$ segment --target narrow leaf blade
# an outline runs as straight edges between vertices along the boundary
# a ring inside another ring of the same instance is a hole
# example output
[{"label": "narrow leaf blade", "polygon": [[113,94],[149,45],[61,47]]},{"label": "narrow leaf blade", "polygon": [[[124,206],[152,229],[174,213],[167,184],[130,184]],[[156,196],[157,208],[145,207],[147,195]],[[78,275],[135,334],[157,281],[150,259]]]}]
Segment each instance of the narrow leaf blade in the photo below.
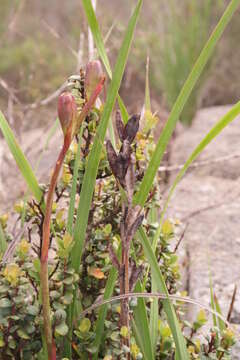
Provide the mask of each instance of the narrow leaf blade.
[{"label": "narrow leaf blade", "polygon": [[[168,323],[170,327],[175,343],[176,349],[176,359],[189,359],[189,355],[187,350],[185,341],[178,322],[174,308],[170,300],[163,300],[163,307],[167,317]],[[168,296],[168,293],[166,285],[158,264],[156,257],[153,251],[150,243],[145,233],[143,227],[140,227],[139,232],[138,230],[139,237],[143,246],[145,255],[149,263],[151,268],[152,276],[157,287],[158,291]]]},{"label": "narrow leaf blade", "polygon": [[240,4],[240,0],[232,0],[218,23],[216,27],[202,51],[199,57],[185,83],[172,109],[165,127],[164,128],[158,142],[142,181],[138,192],[135,198],[135,203],[143,206],[146,200],[152,185],[168,143],[175,128],[178,119],[187,101],[203,70],[215,48],[217,43],[226,27]]},{"label": "narrow leaf blade", "polygon": [[76,224],[74,231],[74,235],[75,245],[72,254],[72,264],[75,270],[78,271],[80,264],[83,247],[91,203],[92,198],[95,185],[96,176],[101,154],[101,149],[105,136],[108,124],[121,82],[125,67],[136,24],[142,4],[142,0],[139,0],[134,12],[129,22],[128,26],[116,63],[113,75],[113,78],[110,85],[107,98],[101,120],[89,157],[83,181],[78,210]]},{"label": "narrow leaf blade", "polygon": [[[142,352],[144,354],[144,358],[147,360],[154,360],[154,356],[153,355],[151,338],[150,334],[149,323],[147,315],[145,300],[139,297],[137,306],[134,311],[134,322],[138,329],[142,329],[139,333],[137,338]],[[135,290],[137,292],[142,292],[142,287],[139,281],[138,281],[136,285]]]}]

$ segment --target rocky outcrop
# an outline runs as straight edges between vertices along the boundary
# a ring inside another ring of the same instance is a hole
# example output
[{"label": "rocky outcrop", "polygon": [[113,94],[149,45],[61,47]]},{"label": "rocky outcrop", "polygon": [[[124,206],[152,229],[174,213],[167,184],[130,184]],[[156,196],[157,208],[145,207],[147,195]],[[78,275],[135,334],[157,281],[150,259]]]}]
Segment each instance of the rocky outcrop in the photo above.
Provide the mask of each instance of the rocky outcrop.
[{"label": "rocky outcrop", "polygon": [[[235,283],[238,288],[231,321],[240,325],[240,166],[240,117],[238,117],[208,146],[198,159],[198,166],[189,170],[177,188],[168,210],[169,216],[177,217],[188,226],[181,246],[186,250],[188,267],[187,272],[186,286],[190,297],[208,304],[210,303],[210,292],[209,288],[210,278],[212,278],[213,286],[225,316],[227,316]],[[181,129],[173,145],[171,153],[171,165],[183,164],[193,150],[216,122],[228,111],[231,107],[210,108],[199,111],[191,128],[187,129]],[[197,308],[193,307],[188,309],[190,318],[196,314]],[[239,348],[236,352],[236,359],[240,359]],[[176,173],[172,173],[170,182],[174,180]],[[220,157],[220,161],[214,161]],[[231,156],[236,153],[236,157]],[[222,162],[222,158],[227,159]]]}]

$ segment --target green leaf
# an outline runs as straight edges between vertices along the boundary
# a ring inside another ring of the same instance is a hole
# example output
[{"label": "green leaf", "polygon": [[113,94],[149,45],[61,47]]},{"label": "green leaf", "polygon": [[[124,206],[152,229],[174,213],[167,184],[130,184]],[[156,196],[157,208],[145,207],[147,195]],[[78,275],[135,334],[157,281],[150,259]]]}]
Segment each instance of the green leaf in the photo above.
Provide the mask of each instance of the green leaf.
[{"label": "green leaf", "polygon": [[68,325],[67,327],[66,323],[63,322],[59,324],[55,327],[55,332],[57,335],[64,336],[68,333]]},{"label": "green leaf", "polygon": [[12,302],[7,298],[4,298],[0,299],[0,308],[4,308],[13,306],[12,305]]},{"label": "green leaf", "polygon": [[[184,338],[173,306],[170,300],[163,300],[163,307],[167,317],[168,323],[172,333],[175,342],[176,350],[176,359],[180,360],[181,359],[189,359],[189,354],[188,354]],[[138,230],[139,237],[143,246],[144,252],[147,259],[150,265],[153,279],[156,285],[159,292],[168,295],[168,293],[166,285],[158,264],[156,257],[153,251],[150,243],[144,231],[143,227],[140,227],[139,232]]]},{"label": "green leaf", "polygon": [[83,318],[80,323],[79,327],[79,331],[83,333],[85,333],[89,332],[89,331],[91,327],[91,321],[87,318]]},{"label": "green leaf", "polygon": [[29,305],[27,308],[27,313],[33,316],[36,316],[37,315],[39,311],[38,307],[33,305]]},{"label": "green leaf", "polygon": [[67,229],[67,231],[71,236],[73,232],[74,210],[75,212],[75,201],[77,189],[78,169],[79,169],[81,153],[82,134],[83,132],[83,122],[79,133],[79,139],[77,149],[76,157],[75,157],[73,174],[71,190],[70,197],[70,202],[68,212]]},{"label": "green leaf", "polygon": [[128,112],[120,96],[118,94],[118,103],[121,114],[122,119],[125,125],[128,122],[129,116]]},{"label": "green leaf", "polygon": [[18,166],[20,171],[24,178],[29,188],[35,197],[38,202],[41,202],[43,196],[43,192],[38,183],[34,173],[30,165],[24,155],[16,140],[12,131],[9,126],[7,121],[4,116],[2,112],[0,110],[0,128],[6,141],[11,152]]},{"label": "green leaf", "polygon": [[138,192],[135,197],[134,203],[143,206],[146,200],[161,162],[162,158],[180,115],[196,83],[215,48],[217,43],[226,27],[230,21],[234,13],[237,9],[240,3],[240,0],[232,0],[223,15],[201,53],[185,83],[172,109],[165,127],[162,132],[143,179]]},{"label": "green leaf", "polygon": [[[152,346],[152,350],[154,355],[155,355],[157,342],[158,336],[158,310],[159,312],[158,303],[158,299],[153,299],[151,304],[150,311],[150,330]],[[157,285],[154,280],[152,276],[151,278],[151,284],[152,282],[151,290],[152,292],[156,292],[157,290]]]},{"label": "green leaf", "polygon": [[[213,311],[216,311],[214,299],[214,292],[213,290],[212,277],[210,273],[210,295],[211,303],[211,307]],[[212,314],[214,328],[215,327],[217,326],[217,319],[215,314]]]},{"label": "green leaf", "polygon": [[30,336],[22,329],[18,329],[17,332],[18,336],[23,339],[26,340],[30,339]]},{"label": "green leaf", "polygon": [[[150,333],[152,345],[152,350],[155,357],[158,335],[158,324],[159,314],[158,299],[153,299],[151,304],[150,311]],[[158,212],[156,207],[149,210],[148,221],[151,223],[156,223],[158,220]],[[156,293],[158,289],[153,277],[152,275],[151,278],[151,291]],[[147,279],[147,274],[149,270],[147,270],[145,277],[146,281]],[[151,237],[151,243],[153,239]]]},{"label": "green leaf", "polygon": [[[150,333],[149,324],[147,314],[145,301],[143,298],[139,298],[137,303],[137,307],[134,308],[134,324],[137,328],[142,330],[137,334],[137,340],[140,348],[146,360],[153,360],[154,358]],[[135,288],[135,292],[142,292],[143,290],[141,285],[139,281],[138,281]]]},{"label": "green leaf", "polygon": [[73,298],[73,294],[69,292],[70,293],[66,293],[62,298],[61,296],[61,301],[64,305],[68,305],[72,303]]},{"label": "green leaf", "polygon": [[[222,313],[220,305],[218,301],[218,299],[216,295],[215,294],[214,299],[215,305],[217,313],[221,315],[222,315]],[[225,322],[219,317],[218,318],[218,325],[221,332],[222,333],[226,328]]]},{"label": "green leaf", "polygon": [[[101,346],[102,337],[104,329],[104,323],[106,318],[107,312],[107,305],[103,305],[100,310],[96,324],[95,333],[96,335],[93,343],[93,347],[96,348],[96,352],[93,356],[93,360],[97,360],[98,359],[98,355],[100,344]],[[109,274],[104,293],[103,297],[103,301],[108,299],[112,296],[115,284],[117,280],[118,275],[117,271],[115,267],[112,267]],[[121,252],[121,248],[119,248],[118,253],[118,257],[120,257]]]},{"label": "green leaf", "polygon": [[76,224],[74,230],[74,245],[72,253],[72,265],[75,270],[78,271],[80,264],[82,252],[88,220],[88,217],[93,193],[94,189],[98,166],[100,161],[101,151],[102,144],[104,140],[109,120],[117,95],[120,86],[126,63],[136,24],[142,3],[142,0],[139,0],[135,10],[129,22],[128,26],[116,63],[111,83],[109,88],[106,102],[104,108],[101,121],[97,131],[87,164],[86,170],[84,176],[77,215]]}]

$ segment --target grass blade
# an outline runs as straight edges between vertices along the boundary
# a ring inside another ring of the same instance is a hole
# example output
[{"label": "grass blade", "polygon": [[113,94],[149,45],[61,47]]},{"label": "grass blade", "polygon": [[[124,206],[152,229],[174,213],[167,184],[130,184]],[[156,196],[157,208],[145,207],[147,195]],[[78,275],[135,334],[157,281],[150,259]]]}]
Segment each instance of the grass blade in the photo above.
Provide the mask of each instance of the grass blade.
[{"label": "grass blade", "polygon": [[[214,295],[214,301],[216,309],[216,312],[220,315],[222,316],[222,313],[220,305],[218,301],[218,299],[216,295]],[[218,326],[220,330],[221,334],[226,328],[225,322],[220,318],[222,317],[218,317]]]},{"label": "grass blade", "polygon": [[[216,311],[214,299],[214,294],[212,282],[212,278],[210,274],[210,298],[211,302],[210,300],[212,310],[215,311]],[[216,328],[217,324],[217,319],[215,314],[212,314],[213,324]]]},{"label": "grass blade", "polygon": [[[77,187],[78,171],[80,162],[81,150],[82,137],[83,129],[83,124],[85,123],[82,123],[79,134],[79,139],[77,147],[77,151],[74,163],[73,177],[70,195],[70,201],[68,211],[68,216],[66,229],[69,234],[73,236],[73,224],[74,220],[75,202]],[[72,325],[72,319],[71,310],[69,307],[67,310],[67,321],[69,329],[69,336],[67,336],[64,340],[63,351],[63,355],[67,357],[71,358],[72,351],[72,347],[70,339],[71,339]]]},{"label": "grass blade", "polygon": [[[150,330],[152,346],[152,350],[154,355],[155,355],[157,342],[158,334],[158,317],[159,319],[158,312],[158,303],[157,299],[153,299],[150,309]],[[157,290],[157,285],[155,282],[153,277],[151,277],[151,290],[152,292],[156,292],[158,289]]]},{"label": "grass blade", "polygon": [[[143,298],[139,298],[137,306],[134,310],[134,324],[135,326],[133,328],[134,330],[136,325],[137,329],[141,329],[141,330],[137,335],[137,339],[145,360],[154,360],[154,354],[153,356],[151,337],[150,333],[149,324],[146,308],[145,300]],[[135,291],[137,292],[141,292],[143,291],[142,286],[139,281],[138,281],[135,287]],[[158,301],[159,300],[153,299],[157,301],[157,305],[158,305]]]},{"label": "grass blade", "polygon": [[118,94],[118,103],[122,118],[122,119],[125,125],[128,122],[129,116],[128,112],[120,96]]},{"label": "grass blade", "polygon": [[178,119],[196,83],[209,59],[214,49],[224,30],[230,21],[234,13],[237,9],[240,3],[240,0],[232,0],[218,23],[216,27],[202,51],[183,87],[173,107],[165,127],[164,128],[158,142],[150,162],[135,198],[135,203],[143,206],[146,200],[152,185],[168,143],[175,128]]},{"label": "grass blade", "polygon": [[12,131],[8,124],[8,123],[4,116],[0,110],[0,128],[6,141],[11,152],[17,164],[19,169],[27,184],[29,188],[39,203],[41,202],[43,196],[43,192],[40,187],[33,171],[29,163],[25,157],[19,145],[16,140]]},{"label": "grass blade", "polygon": [[[184,338],[180,328],[179,323],[173,306],[170,300],[163,300],[163,307],[167,317],[168,323],[172,333],[175,342],[176,350],[176,359],[180,360],[183,359],[189,359],[189,355],[186,346]],[[149,263],[151,268],[152,276],[157,287],[158,291],[168,296],[168,293],[166,285],[158,264],[156,257],[153,251],[150,243],[142,227],[141,226],[138,232],[141,242],[143,246],[145,255]]]},{"label": "grass blade", "polygon": [[82,137],[83,129],[83,122],[79,133],[79,139],[77,147],[77,151],[74,163],[73,177],[72,182],[70,197],[70,200],[68,212],[67,228],[67,232],[72,236],[73,230],[74,213],[75,207],[75,201],[77,189],[78,169],[79,169],[81,152]]},{"label": "grass blade", "polygon": [[[158,322],[159,316],[158,301],[157,299],[153,299],[150,308],[150,332],[152,347],[152,351],[155,357],[157,340],[158,336]],[[151,100],[150,96],[149,77],[149,57],[147,57],[146,66],[145,90],[145,98],[144,109],[145,113],[147,111],[151,112]],[[150,210],[148,218],[150,223],[156,223],[158,220],[158,215],[157,208],[152,208]],[[157,291],[157,285],[155,282],[153,277],[151,275],[151,291],[153,292]],[[153,240],[151,237],[151,241]]]},{"label": "grass blade", "polygon": [[[104,328],[104,324],[107,313],[107,305],[103,305],[100,310],[96,324],[95,332],[96,336],[94,340],[93,347],[96,348],[96,352],[94,353],[93,360],[97,360],[98,359],[98,355],[99,349],[102,339],[102,335]],[[112,295],[114,288],[118,275],[117,271],[113,266],[110,271],[109,275],[105,289],[103,298],[104,300],[109,299]]]},{"label": "grass blade", "polygon": [[108,124],[121,82],[125,67],[136,24],[142,4],[142,0],[139,0],[134,12],[129,22],[127,30],[117,59],[112,81],[110,85],[101,121],[96,134],[91,152],[90,153],[83,181],[78,210],[76,224],[74,231],[74,235],[75,245],[72,254],[72,264],[75,270],[78,271],[80,264],[83,246],[84,244],[89,212],[97,174],[98,165],[100,160],[102,144],[104,140]]}]

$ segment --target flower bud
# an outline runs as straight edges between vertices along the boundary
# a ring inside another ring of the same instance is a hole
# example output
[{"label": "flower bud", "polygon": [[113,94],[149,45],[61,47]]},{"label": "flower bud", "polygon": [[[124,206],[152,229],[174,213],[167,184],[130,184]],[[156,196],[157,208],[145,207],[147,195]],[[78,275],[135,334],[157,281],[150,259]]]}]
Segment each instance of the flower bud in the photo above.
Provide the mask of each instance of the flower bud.
[{"label": "flower bud", "polygon": [[64,92],[59,96],[58,103],[58,115],[59,119],[63,132],[64,136],[66,135],[67,131],[71,131],[72,134],[75,123],[74,125],[74,121],[77,117],[77,107],[74,96],[69,92]]},{"label": "flower bud", "polygon": [[130,144],[132,143],[137,133],[139,128],[139,124],[140,116],[138,115],[133,115],[128,121],[124,129],[123,138],[128,140]]},{"label": "flower bud", "polygon": [[124,124],[122,120],[120,111],[118,110],[116,113],[116,127],[120,141],[123,142],[124,140]]},{"label": "flower bud", "polygon": [[102,68],[101,62],[98,60],[94,60],[96,61],[91,61],[87,63],[86,67],[85,78],[85,96],[88,101],[91,95],[94,91],[96,87],[99,83],[103,77],[104,75]]}]

